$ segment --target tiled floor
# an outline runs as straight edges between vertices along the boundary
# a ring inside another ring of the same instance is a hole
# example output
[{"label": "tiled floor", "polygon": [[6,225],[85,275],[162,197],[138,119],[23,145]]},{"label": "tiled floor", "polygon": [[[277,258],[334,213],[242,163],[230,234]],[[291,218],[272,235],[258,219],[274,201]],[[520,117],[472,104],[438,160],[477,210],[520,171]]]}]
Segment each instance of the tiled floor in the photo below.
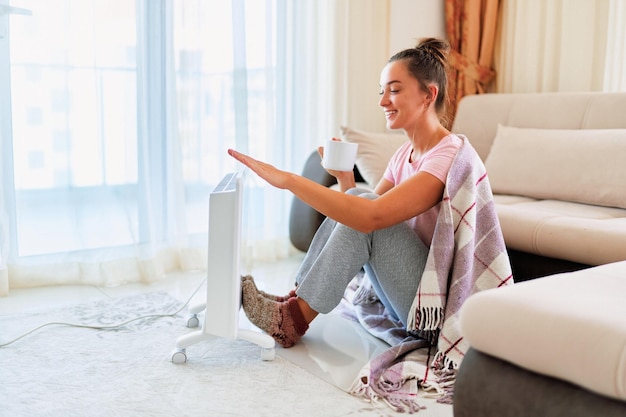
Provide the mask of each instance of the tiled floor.
[{"label": "tiled floor", "polygon": [[[300,343],[289,349],[276,348],[276,354],[294,363],[343,390],[347,390],[363,365],[371,358],[386,348],[386,344],[370,335],[358,325],[332,314],[318,316]],[[204,298],[204,273],[199,272],[191,273],[174,273],[158,283],[148,285],[142,284],[134,284],[111,288],[84,286],[65,286],[11,290],[9,296],[0,299],[0,315],[16,313],[30,309],[37,309],[84,302],[111,297],[119,297],[142,291],[164,291],[183,302],[191,300],[191,304],[201,302]],[[249,273],[253,275],[259,287],[267,292],[279,294],[287,293],[292,287],[293,277],[303,255],[298,253],[285,260],[269,263],[257,263],[242,273]],[[429,402],[427,409],[419,414],[426,417],[452,417],[452,407]],[[240,324],[241,328],[255,329],[241,313]],[[191,298],[192,293],[200,287],[199,291]],[[172,340],[172,348],[176,341]]]}]

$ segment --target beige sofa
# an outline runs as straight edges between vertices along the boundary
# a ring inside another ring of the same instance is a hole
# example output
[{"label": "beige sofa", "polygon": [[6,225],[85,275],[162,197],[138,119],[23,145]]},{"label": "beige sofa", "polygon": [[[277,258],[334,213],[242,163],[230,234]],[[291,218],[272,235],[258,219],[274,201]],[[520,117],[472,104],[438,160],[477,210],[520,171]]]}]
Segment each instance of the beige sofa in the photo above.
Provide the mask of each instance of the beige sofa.
[{"label": "beige sofa", "polygon": [[[555,93],[550,94],[511,94],[472,96],[461,101],[454,126],[454,131],[466,133],[485,162],[491,183],[504,236],[510,254],[516,282],[520,282],[520,263],[536,264],[538,259],[562,260],[594,267],[578,271],[555,275],[517,284],[509,288],[484,291],[469,298],[460,312],[460,328],[471,347],[460,367],[455,387],[454,416],[504,417],[524,415],[543,416],[626,416],[626,326],[624,322],[626,307],[622,300],[626,285],[626,141],[626,94],[578,93]],[[518,253],[530,254],[536,258],[519,258]]]},{"label": "beige sofa", "polygon": [[461,100],[452,130],[466,134],[485,162],[496,200],[498,213],[507,246],[512,250],[594,266],[626,259],[626,93],[551,93],[547,94],[493,94],[469,96]]}]

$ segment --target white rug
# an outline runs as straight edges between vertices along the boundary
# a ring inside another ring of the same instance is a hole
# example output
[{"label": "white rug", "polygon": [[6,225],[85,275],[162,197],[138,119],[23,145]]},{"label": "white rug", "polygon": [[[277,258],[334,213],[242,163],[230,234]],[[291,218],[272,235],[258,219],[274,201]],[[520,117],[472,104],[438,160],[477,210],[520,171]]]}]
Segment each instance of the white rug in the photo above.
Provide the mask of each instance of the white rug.
[{"label": "white rug", "polygon": [[[274,361],[261,361],[259,347],[244,341],[235,341],[218,338],[189,347],[187,353],[189,360],[186,364],[176,365],[171,362],[171,354],[177,338],[188,331],[182,314],[174,318],[145,319],[115,330],[95,330],[58,326],[44,328],[0,350],[0,417],[41,416],[247,416],[347,416],[351,415],[382,416],[393,414],[387,406],[377,407],[342,391],[279,356]],[[0,343],[4,343],[42,324],[54,321],[101,325],[116,324],[139,316],[174,312],[180,307],[181,303],[164,293],[149,293],[50,310],[0,317]]]}]

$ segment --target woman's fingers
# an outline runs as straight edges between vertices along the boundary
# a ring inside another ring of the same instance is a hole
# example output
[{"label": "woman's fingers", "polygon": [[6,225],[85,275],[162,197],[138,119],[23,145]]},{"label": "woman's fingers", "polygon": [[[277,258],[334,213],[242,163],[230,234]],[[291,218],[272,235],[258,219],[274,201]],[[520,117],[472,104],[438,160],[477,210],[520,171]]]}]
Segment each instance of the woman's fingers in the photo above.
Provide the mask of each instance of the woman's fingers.
[{"label": "woman's fingers", "polygon": [[246,155],[243,154],[233,149],[228,149],[228,153],[229,155],[245,165],[248,166]]},{"label": "woman's fingers", "polygon": [[288,174],[285,172],[280,170],[269,164],[257,160],[247,155],[241,153],[232,149],[228,149],[228,154],[249,168],[260,177],[272,185],[279,188],[285,188],[285,184]]}]

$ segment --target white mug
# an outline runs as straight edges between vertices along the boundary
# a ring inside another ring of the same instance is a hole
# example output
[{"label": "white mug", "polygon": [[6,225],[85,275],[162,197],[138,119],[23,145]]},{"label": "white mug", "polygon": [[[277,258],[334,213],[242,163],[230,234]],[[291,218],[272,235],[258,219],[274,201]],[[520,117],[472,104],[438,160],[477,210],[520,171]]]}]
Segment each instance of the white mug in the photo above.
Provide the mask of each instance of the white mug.
[{"label": "white mug", "polygon": [[329,140],[324,148],[322,165],[326,169],[340,171],[352,171],[356,160],[358,144],[339,141]]}]

